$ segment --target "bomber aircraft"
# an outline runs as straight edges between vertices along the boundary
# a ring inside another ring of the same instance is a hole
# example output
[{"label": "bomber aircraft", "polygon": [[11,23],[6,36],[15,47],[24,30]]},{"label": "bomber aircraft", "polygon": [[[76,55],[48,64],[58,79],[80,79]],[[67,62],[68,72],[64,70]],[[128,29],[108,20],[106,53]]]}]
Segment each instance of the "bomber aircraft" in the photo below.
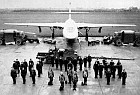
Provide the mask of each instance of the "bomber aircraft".
[{"label": "bomber aircraft", "polygon": [[[69,7],[69,12],[57,12],[55,13],[60,13],[69,14],[69,16],[68,20],[67,20],[63,23],[6,23],[4,24],[10,25],[25,26],[34,26],[39,28],[39,32],[41,33],[42,29],[41,31],[41,27],[50,27],[50,28],[52,31],[52,38],[54,38],[54,33],[55,29],[62,29],[63,31],[63,37],[67,39],[66,40],[69,44],[69,42],[73,42],[74,40],[78,39],[78,33],[83,34],[80,31],[80,29],[84,29],[86,33],[86,38],[88,41],[88,32],[90,29],[91,28],[99,28],[98,32],[101,33],[102,26],[103,27],[126,27],[135,26],[137,25],[127,24],[100,24],[84,23],[77,23],[71,18],[71,14],[78,13],[83,13],[81,12],[73,12],[71,11],[71,7]],[[71,6],[71,2],[69,5]]]}]

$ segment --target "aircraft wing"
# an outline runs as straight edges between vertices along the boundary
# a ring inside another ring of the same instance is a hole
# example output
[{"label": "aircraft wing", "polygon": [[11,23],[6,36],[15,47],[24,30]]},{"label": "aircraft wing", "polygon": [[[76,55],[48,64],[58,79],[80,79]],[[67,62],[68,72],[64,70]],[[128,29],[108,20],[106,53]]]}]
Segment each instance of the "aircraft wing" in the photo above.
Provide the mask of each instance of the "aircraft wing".
[{"label": "aircraft wing", "polygon": [[84,23],[76,23],[76,24],[78,28],[82,28],[86,27],[93,28],[106,27],[128,27],[135,26],[137,25],[129,24],[98,24]]},{"label": "aircraft wing", "polygon": [[39,27],[37,26],[44,27],[64,27],[64,23],[6,23],[4,24],[10,25],[23,26],[36,26]]}]

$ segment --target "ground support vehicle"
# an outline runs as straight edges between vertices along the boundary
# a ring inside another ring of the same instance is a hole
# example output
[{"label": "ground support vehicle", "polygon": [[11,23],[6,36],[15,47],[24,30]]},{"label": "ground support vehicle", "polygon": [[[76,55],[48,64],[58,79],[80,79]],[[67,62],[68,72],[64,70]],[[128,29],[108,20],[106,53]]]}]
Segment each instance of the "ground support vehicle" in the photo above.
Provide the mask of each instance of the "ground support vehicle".
[{"label": "ground support vehicle", "polygon": [[21,31],[14,29],[2,29],[4,30],[0,30],[0,45],[4,45],[9,42],[15,42],[15,44],[20,45],[21,45],[25,44],[26,40],[26,36],[23,31]]},{"label": "ground support vehicle", "polygon": [[122,30],[118,32],[115,32],[114,34],[114,38],[113,36],[112,43],[113,41],[116,46],[120,46],[124,44],[130,44],[131,43],[135,46],[140,46],[140,32],[136,32],[132,30]]},{"label": "ground support vehicle", "polygon": [[51,57],[53,54],[55,58],[56,56],[58,59],[61,55],[63,59],[68,58],[70,60],[74,59],[72,58],[77,58],[78,57],[77,53],[78,52],[71,49],[60,49],[54,48],[56,49],[49,49],[49,51],[45,52],[38,52],[36,59],[40,59],[46,64],[51,64]]}]

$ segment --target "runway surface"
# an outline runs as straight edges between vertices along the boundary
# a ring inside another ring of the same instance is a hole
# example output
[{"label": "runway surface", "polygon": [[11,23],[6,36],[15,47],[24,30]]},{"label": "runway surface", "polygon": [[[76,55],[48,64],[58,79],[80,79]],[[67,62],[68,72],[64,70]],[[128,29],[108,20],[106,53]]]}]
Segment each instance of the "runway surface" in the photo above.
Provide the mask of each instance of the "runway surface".
[{"label": "runway surface", "polygon": [[[21,76],[17,76],[17,84],[13,86],[12,79],[10,76],[10,72],[13,61],[18,57],[19,61],[23,61],[25,58],[28,62],[31,57],[35,63],[35,65],[37,61],[36,56],[39,51],[48,51],[49,49],[54,47],[54,45],[50,45],[45,43],[35,44],[37,43],[29,44],[31,43],[26,43],[26,45],[20,46],[12,45],[0,46],[0,94],[3,95],[140,95],[140,47],[134,47],[130,45],[118,47],[111,45],[101,45],[90,46],[88,47],[86,42],[82,41],[84,42],[81,42],[81,48],[77,45],[78,46],[77,50],[78,54],[79,55],[83,57],[89,55],[87,54],[91,54],[91,56],[104,56],[109,57],[130,58],[135,58],[135,60],[125,60],[121,61],[123,66],[123,68],[125,68],[128,75],[126,82],[126,85],[124,86],[121,85],[121,80],[115,79],[111,79],[111,83],[110,85],[106,85],[106,79],[104,75],[102,79],[95,79],[94,76],[93,65],[95,61],[93,58],[92,63],[91,69],[87,69],[89,70],[89,76],[87,84],[87,86],[81,86],[81,82],[83,81],[82,74],[83,73],[78,70],[78,75],[79,79],[78,81],[77,90],[75,91],[72,90],[72,85],[66,84],[65,87],[64,91],[59,91],[59,88],[60,84],[58,79],[60,72],[60,70],[55,70],[57,69],[53,68],[55,76],[54,79],[54,85],[50,86],[47,85],[48,81],[49,81],[48,76],[48,69],[50,65],[46,64],[44,64],[43,69],[43,74],[40,78],[36,77],[36,84],[34,85],[33,86],[32,81],[29,76],[29,72],[28,71],[26,79],[26,84],[22,84],[22,80]],[[57,37],[58,41],[62,39]],[[114,61],[115,63],[118,61]],[[63,70],[64,72],[64,67]]]}]

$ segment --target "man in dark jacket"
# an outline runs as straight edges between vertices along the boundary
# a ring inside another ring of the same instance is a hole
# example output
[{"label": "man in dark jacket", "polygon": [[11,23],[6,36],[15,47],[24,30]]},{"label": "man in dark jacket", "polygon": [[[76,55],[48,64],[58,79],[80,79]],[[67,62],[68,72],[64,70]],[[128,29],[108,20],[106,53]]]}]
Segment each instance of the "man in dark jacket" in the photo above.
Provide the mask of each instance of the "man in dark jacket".
[{"label": "man in dark jacket", "polygon": [[23,84],[27,83],[26,82],[26,76],[27,72],[25,68],[22,68],[21,71],[21,75],[23,80]]},{"label": "man in dark jacket", "polygon": [[34,84],[35,84],[35,80],[36,72],[33,67],[32,69],[31,67],[31,75],[33,83]]},{"label": "man in dark jacket", "polygon": [[79,57],[79,59],[80,71],[82,71],[82,69],[83,61],[81,57]]},{"label": "man in dark jacket", "polygon": [[36,68],[38,72],[38,77],[40,77],[42,65],[41,67],[41,64],[38,62],[37,61]]},{"label": "man in dark jacket", "polygon": [[64,90],[65,77],[63,73],[64,72],[61,72],[59,78],[59,80],[61,85],[60,86],[60,90],[59,88],[60,92],[62,90]]},{"label": "man in dark jacket", "polygon": [[17,58],[16,61],[15,61],[17,65],[18,73],[19,75],[20,71],[20,63]]},{"label": "man in dark jacket", "polygon": [[87,85],[88,72],[89,71],[85,68],[83,72],[84,83],[82,84]]},{"label": "man in dark jacket", "polygon": [[51,57],[51,62],[53,68],[54,66],[55,58],[53,54]]},{"label": "man in dark jacket", "polygon": [[73,72],[70,67],[69,67],[67,71],[68,81],[69,79],[69,84],[71,84],[73,73]]},{"label": "man in dark jacket", "polygon": [[106,70],[106,72],[107,84],[108,85],[110,85],[110,82],[111,72],[109,68],[107,72]]},{"label": "man in dark jacket", "polygon": [[92,59],[90,55],[90,53],[87,58],[88,64],[89,62],[88,67],[91,68],[91,63]]},{"label": "man in dark jacket", "polygon": [[55,59],[56,69],[58,69],[58,67],[59,61],[57,57]]},{"label": "man in dark jacket", "polygon": [[48,72],[48,77],[50,80],[48,83],[48,85],[53,85],[53,81],[54,73],[51,67],[50,70]]},{"label": "man in dark jacket", "polygon": [[68,65],[66,66],[72,70],[73,69],[73,65],[71,61],[69,61]]},{"label": "man in dark jacket", "polygon": [[65,69],[65,73],[67,71],[68,59],[66,57],[64,60]]},{"label": "man in dark jacket", "polygon": [[95,65],[94,63],[93,67],[95,74],[95,78],[98,78],[99,64],[98,58],[95,62]]},{"label": "man in dark jacket", "polygon": [[63,61],[62,57],[60,57],[59,62],[60,67],[60,71],[62,71]]},{"label": "man in dark jacket", "polygon": [[31,58],[29,61],[29,67],[30,77],[31,75],[31,69],[33,68],[34,64],[33,60]]},{"label": "man in dark jacket", "polygon": [[25,70],[26,68],[26,72],[27,74],[27,70],[28,64],[25,58],[23,63],[24,65]]},{"label": "man in dark jacket", "polygon": [[122,85],[126,85],[127,71],[126,73],[125,69],[123,69],[122,76]]},{"label": "man in dark jacket", "polygon": [[102,78],[103,72],[103,68],[104,68],[102,63],[100,63],[99,66],[99,74],[100,78]]},{"label": "man in dark jacket", "polygon": [[13,67],[11,70],[11,76],[13,80],[13,84],[16,84],[16,80],[17,74],[15,69]]},{"label": "man in dark jacket", "polygon": [[83,60],[84,64],[85,69],[87,66],[87,57],[85,56]]},{"label": "man in dark jacket", "polygon": [[75,71],[77,71],[77,58],[74,58],[73,62],[74,70]]},{"label": "man in dark jacket", "polygon": [[78,79],[78,77],[76,71],[74,71],[73,78],[72,77],[73,85],[73,90],[76,90]]}]

